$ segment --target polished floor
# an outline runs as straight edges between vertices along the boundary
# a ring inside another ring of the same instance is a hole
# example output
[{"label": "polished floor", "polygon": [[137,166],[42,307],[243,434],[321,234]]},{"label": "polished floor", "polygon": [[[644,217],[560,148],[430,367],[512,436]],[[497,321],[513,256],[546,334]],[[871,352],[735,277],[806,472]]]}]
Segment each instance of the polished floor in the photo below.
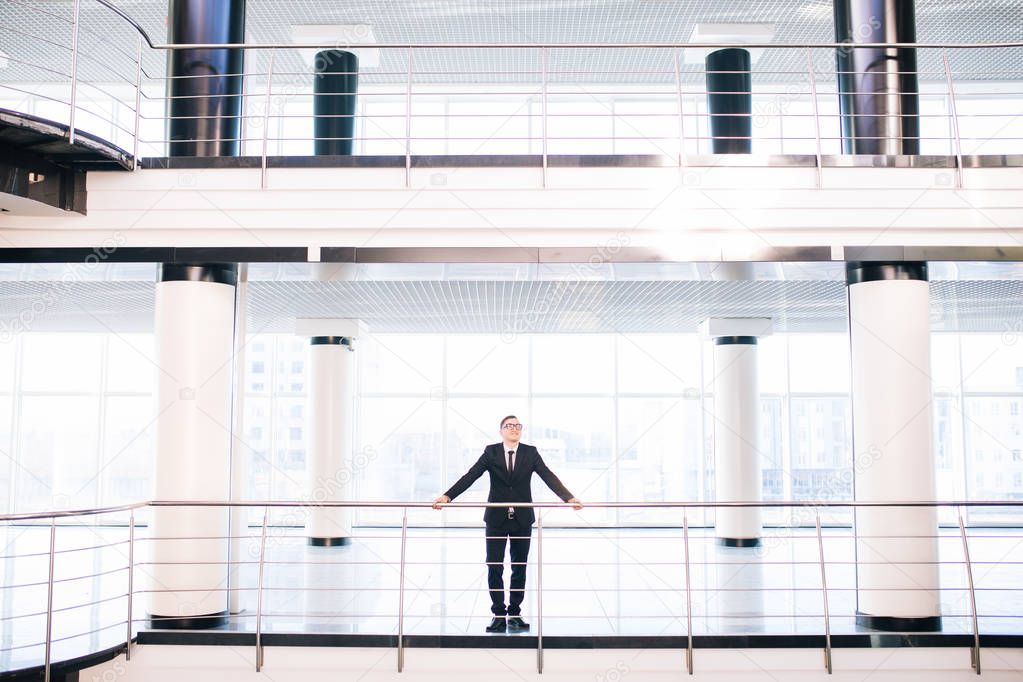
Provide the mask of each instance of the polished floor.
[{"label": "polished floor", "polygon": [[[409,528],[404,593],[399,592],[400,529],[360,527],[352,545],[332,548],[309,547],[300,531],[274,528],[268,537],[263,585],[262,632],[396,634],[400,598],[403,602],[405,634],[482,634],[490,616],[481,528]],[[534,529],[523,614],[535,634],[542,609],[543,635],[682,635],[688,632],[684,553],[681,529],[659,528],[602,529],[592,528],[545,528],[539,576],[537,533]],[[728,548],[717,546],[710,531],[693,528],[689,537],[693,634],[820,634],[825,630],[818,541],[813,529],[771,528],[761,548]],[[127,528],[72,526],[57,528],[54,575],[51,660],[61,660],[116,645],[127,637]],[[38,665],[44,661],[49,564],[49,527],[13,525],[0,530],[4,547],[0,560],[0,671]],[[968,531],[980,631],[986,634],[1023,634],[1023,528],[978,528]],[[823,542],[827,568],[829,622],[832,634],[863,632],[855,623],[854,541],[849,528],[825,528]],[[943,632],[972,633],[971,608],[959,529],[947,528],[939,536]],[[226,628],[255,631],[259,529],[254,527],[239,560],[238,591],[241,609]],[[137,529],[134,611],[135,629],[145,628],[147,590],[152,589],[145,527]],[[537,587],[542,578],[542,606]]]}]

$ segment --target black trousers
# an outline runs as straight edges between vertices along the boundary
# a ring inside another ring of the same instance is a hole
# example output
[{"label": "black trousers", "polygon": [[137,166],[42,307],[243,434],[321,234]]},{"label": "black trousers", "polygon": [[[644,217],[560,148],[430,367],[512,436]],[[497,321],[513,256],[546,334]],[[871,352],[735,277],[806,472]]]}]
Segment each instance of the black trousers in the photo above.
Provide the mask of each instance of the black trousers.
[{"label": "black trousers", "polygon": [[[532,525],[521,526],[516,520],[500,525],[486,525],[486,559],[488,571],[488,587],[492,603],[491,610],[495,616],[518,616],[521,612],[521,604],[524,600],[526,575],[526,565],[530,544]],[[506,545],[510,545],[511,568],[509,600],[506,608],[503,577],[505,549]]]}]

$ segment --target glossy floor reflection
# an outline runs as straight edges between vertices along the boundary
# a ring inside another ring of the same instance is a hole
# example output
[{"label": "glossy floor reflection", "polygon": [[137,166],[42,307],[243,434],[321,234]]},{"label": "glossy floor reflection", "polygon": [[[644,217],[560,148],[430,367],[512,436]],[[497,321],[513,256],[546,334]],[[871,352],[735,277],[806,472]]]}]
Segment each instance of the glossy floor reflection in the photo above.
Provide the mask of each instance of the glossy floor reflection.
[{"label": "glossy floor reflection", "polygon": [[[543,635],[683,635],[688,631],[682,530],[661,528],[602,529],[545,528],[543,546]],[[359,528],[352,545],[333,548],[308,547],[300,530],[276,529],[268,536],[263,586],[263,632],[395,634],[398,625],[400,529]],[[716,545],[711,531],[693,528],[689,536],[693,634],[820,634],[825,628],[817,538],[813,529],[767,529],[763,548],[727,548]],[[124,527],[58,527],[54,571],[52,660],[60,660],[117,645],[126,638],[128,532]],[[404,595],[405,634],[483,634],[489,615],[482,528],[409,528]],[[46,626],[49,527],[12,526],[5,529],[0,598],[0,669],[9,670],[43,663]],[[1023,634],[1023,530],[978,528],[969,532],[981,633]],[[824,529],[831,633],[862,632],[855,624],[854,540],[849,528]],[[972,633],[971,611],[959,529],[943,529],[939,538],[943,632]],[[237,583],[242,611],[234,616],[227,629],[255,631],[260,529],[252,528],[241,557]],[[147,528],[137,528],[134,612],[136,629],[146,627],[146,597],[152,585]],[[537,633],[538,545],[534,528],[523,615]]]}]

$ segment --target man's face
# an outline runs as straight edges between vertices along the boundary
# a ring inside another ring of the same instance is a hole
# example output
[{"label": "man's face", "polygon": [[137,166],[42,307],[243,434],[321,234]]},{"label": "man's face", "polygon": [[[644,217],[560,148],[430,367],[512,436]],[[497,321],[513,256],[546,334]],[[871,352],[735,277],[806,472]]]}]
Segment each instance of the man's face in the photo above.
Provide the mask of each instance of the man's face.
[{"label": "man's face", "polygon": [[517,443],[519,440],[521,435],[522,425],[517,419],[510,419],[503,424],[501,428],[501,433],[504,440],[510,442]]}]

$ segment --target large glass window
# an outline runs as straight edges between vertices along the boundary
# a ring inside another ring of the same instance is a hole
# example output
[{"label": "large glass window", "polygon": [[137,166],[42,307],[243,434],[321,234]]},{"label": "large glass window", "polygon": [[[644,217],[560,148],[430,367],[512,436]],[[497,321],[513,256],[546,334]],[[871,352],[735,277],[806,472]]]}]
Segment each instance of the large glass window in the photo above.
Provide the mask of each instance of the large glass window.
[{"label": "large glass window", "polygon": [[[1023,449],[1021,410],[1023,406],[1023,344],[1015,333],[1003,334],[965,334],[960,336],[962,372],[963,429],[965,453],[965,488],[969,499],[986,500],[1023,500],[1023,457],[1019,454]],[[969,510],[971,521],[977,523],[1021,523],[1023,514],[1011,507],[986,507]]]},{"label": "large glass window", "polygon": [[[364,397],[359,404],[359,437],[356,451],[364,453],[368,462],[366,472],[354,471],[358,498],[363,500],[422,501],[432,500],[446,488],[441,479],[444,452],[442,447],[441,430],[442,402],[426,397]],[[400,524],[400,509],[372,508],[359,510],[358,518],[364,523]],[[430,509],[409,510],[409,523],[436,523],[440,521],[435,511]]]},{"label": "large glass window", "polygon": [[[500,440],[499,419],[513,413],[524,423],[523,441],[537,446],[546,462],[572,492],[585,501],[642,501],[713,500],[713,346],[694,335],[524,334],[513,335],[423,335],[377,334],[359,342],[356,353],[356,401],[354,493],[358,499],[428,501],[444,491],[476,461],[486,445]],[[131,502],[151,497],[155,424],[153,397],[156,375],[152,335],[24,333],[0,343],[0,506],[17,511]],[[848,340],[845,334],[776,334],[758,344],[761,430],[758,438],[765,500],[850,499],[852,491]],[[1023,499],[1023,345],[1012,335],[935,333],[932,337],[933,422],[936,480],[940,499]],[[248,499],[300,499],[304,496],[308,406],[308,341],[287,333],[250,336],[246,348],[244,431],[237,455],[248,459]],[[629,509],[556,512],[546,518],[551,524],[678,523],[678,511]],[[409,515],[414,523],[479,523],[479,510],[436,512],[425,508]],[[1018,523],[1020,518],[1005,507],[971,511],[972,523]],[[377,509],[358,512],[360,523],[398,523],[398,513]],[[767,523],[802,522],[779,509],[764,513]],[[486,475],[460,501],[485,500]],[[533,479],[535,500],[556,500],[540,479]],[[849,521],[844,512],[828,518]]]},{"label": "large glass window", "polygon": [[[124,335],[89,333],[29,333],[17,335],[3,345],[2,363],[13,357],[17,370],[5,374],[3,381],[12,391],[3,402],[5,426],[0,429],[0,441],[5,441],[9,468],[7,488],[11,508],[20,511],[91,507],[103,502],[113,504],[150,498],[147,487],[151,477],[151,446],[145,437],[153,419],[150,406],[153,366],[146,358],[147,335]],[[127,409],[126,404],[134,400],[147,404],[143,409]]]},{"label": "large glass window", "polygon": [[[674,502],[700,499],[702,466],[701,435],[702,415],[698,398],[686,397],[621,397],[618,402],[619,446],[617,451],[618,473],[618,499],[625,501],[648,502]],[[622,523],[643,523],[658,522],[675,525],[681,523],[681,509],[658,509],[626,508],[621,510],[619,518]]]}]

